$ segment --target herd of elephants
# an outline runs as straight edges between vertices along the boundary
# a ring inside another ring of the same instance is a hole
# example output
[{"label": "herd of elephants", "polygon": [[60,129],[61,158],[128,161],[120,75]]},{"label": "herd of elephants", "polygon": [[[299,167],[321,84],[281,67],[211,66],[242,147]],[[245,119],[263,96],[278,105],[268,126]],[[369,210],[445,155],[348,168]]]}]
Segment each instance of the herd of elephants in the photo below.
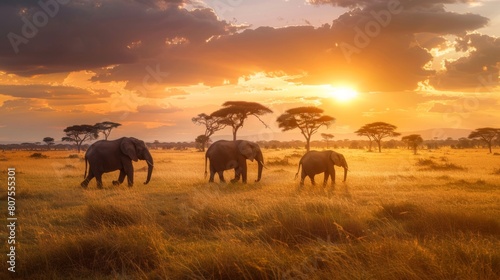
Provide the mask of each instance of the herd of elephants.
[{"label": "herd of elephants", "polygon": [[[127,176],[128,187],[132,187],[134,182],[134,173],[132,161],[145,160],[148,166],[147,178],[144,184],[149,183],[154,166],[151,154],[144,141],[131,137],[124,137],[113,141],[101,140],[94,143],[87,149],[85,156],[85,179],[81,184],[82,188],[87,188],[90,181],[95,177],[98,188],[102,188],[102,174],[118,170],[120,171],[118,180],[112,181],[113,185],[120,185]],[[205,154],[205,177],[207,173],[207,160],[211,161],[209,167],[210,173],[209,183],[213,181],[216,172],[221,182],[225,182],[223,171],[235,169],[235,177],[230,181],[233,183],[238,182],[241,178],[243,183],[247,183],[247,165],[246,160],[256,160],[258,164],[258,175],[256,182],[261,180],[264,163],[263,155],[259,145],[253,142],[244,140],[229,141],[219,140],[210,145]],[[298,166],[297,176],[302,165],[300,185],[304,184],[305,176],[309,177],[314,185],[314,175],[324,172],[324,186],[331,176],[332,185],[335,181],[335,173],[334,164],[344,168],[344,181],[346,180],[348,165],[343,155],[331,150],[323,151],[310,151],[303,155]],[[87,175],[87,163],[89,166]]]}]

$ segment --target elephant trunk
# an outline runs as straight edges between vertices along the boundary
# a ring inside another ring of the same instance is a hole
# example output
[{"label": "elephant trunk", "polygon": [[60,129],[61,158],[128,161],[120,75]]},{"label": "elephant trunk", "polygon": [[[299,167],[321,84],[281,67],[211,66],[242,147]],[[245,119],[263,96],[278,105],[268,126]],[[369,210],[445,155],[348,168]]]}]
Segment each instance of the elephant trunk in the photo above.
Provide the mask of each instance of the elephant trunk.
[{"label": "elephant trunk", "polygon": [[261,180],[263,167],[264,167],[263,158],[262,152],[259,151],[259,153],[256,158],[256,159],[258,163],[258,177],[255,182],[259,182]]},{"label": "elephant trunk", "polygon": [[145,157],[145,159],[148,165],[148,169],[147,178],[144,184],[148,184],[151,178],[152,173],[154,165],[153,164],[153,160],[151,155],[148,151]]},{"label": "elephant trunk", "polygon": [[263,167],[264,166],[262,161],[258,161],[258,177],[255,182],[259,182],[261,179]]}]

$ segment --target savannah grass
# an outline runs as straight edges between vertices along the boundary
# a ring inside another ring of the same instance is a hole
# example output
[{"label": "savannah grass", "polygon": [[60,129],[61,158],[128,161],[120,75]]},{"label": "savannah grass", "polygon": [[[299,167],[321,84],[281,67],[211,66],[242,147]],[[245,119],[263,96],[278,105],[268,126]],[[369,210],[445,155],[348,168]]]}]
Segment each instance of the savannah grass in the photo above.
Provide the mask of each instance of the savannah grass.
[{"label": "savannah grass", "polygon": [[[249,163],[249,184],[209,184],[204,177],[204,154],[196,151],[151,151],[155,161],[152,179],[148,185],[141,184],[146,179],[145,162],[135,162],[135,185],[130,189],[126,185],[114,186],[110,183],[118,177],[118,172],[103,174],[104,189],[98,190],[94,179],[86,190],[80,187],[84,169],[83,152],[76,158],[74,152],[44,151],[42,157],[32,158],[30,152],[6,151],[1,153],[2,165],[15,167],[17,172],[17,214],[19,218],[17,277],[28,279],[366,279],[500,279],[500,184],[498,180],[500,158],[488,154],[483,150],[452,150],[422,151],[417,156],[406,150],[385,150],[383,154],[354,150],[337,150],[345,155],[350,168],[346,184],[342,183],[339,168],[335,187],[312,186],[307,178],[302,189],[294,178],[302,151],[293,149],[283,150],[263,150],[267,165],[261,182],[255,183],[257,163]],[[2,208],[6,208],[6,193],[2,192]],[[9,273],[5,268],[0,275],[5,280]],[[6,245],[5,235],[0,235],[0,241]],[[227,171],[225,177],[230,178],[235,173]],[[1,169],[3,179],[6,168]]]}]

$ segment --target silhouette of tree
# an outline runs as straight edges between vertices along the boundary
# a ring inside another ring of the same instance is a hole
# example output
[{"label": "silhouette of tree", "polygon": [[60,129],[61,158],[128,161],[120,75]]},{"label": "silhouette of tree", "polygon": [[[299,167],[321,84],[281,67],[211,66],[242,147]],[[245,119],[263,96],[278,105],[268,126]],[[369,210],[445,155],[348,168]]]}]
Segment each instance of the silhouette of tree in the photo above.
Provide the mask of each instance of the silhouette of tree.
[{"label": "silhouette of tree", "polygon": [[196,137],[195,141],[198,145],[199,143],[199,150],[203,152],[205,151],[205,147],[208,143],[210,140],[210,138],[205,135],[200,135]]},{"label": "silhouette of tree", "polygon": [[489,149],[489,153],[492,153],[492,143],[495,137],[498,137],[500,134],[500,129],[498,128],[484,127],[486,128],[478,128],[471,132],[468,137],[469,139],[473,139],[475,138],[480,139],[487,143]]},{"label": "silhouette of tree", "polygon": [[47,149],[50,150],[50,145],[53,145],[54,143],[54,138],[50,137],[47,137],[43,138],[43,143],[44,141],[47,145]]},{"label": "silhouette of tree", "polygon": [[122,124],[113,122],[105,121],[106,122],[96,123],[95,126],[98,131],[103,133],[105,137],[105,140],[107,140],[110,134],[112,129],[121,126],[121,125]]},{"label": "silhouette of tree", "polygon": [[[204,151],[207,144],[210,139],[211,136],[217,131],[224,129],[224,128],[228,125],[222,122],[223,118],[219,117],[211,116],[204,113],[202,113],[197,115],[197,116],[192,118],[192,122],[197,125],[204,125],[206,129],[204,134],[205,138],[199,138],[206,140],[202,143],[200,143],[202,146],[202,151]],[[196,138],[197,140],[201,135]]]},{"label": "silhouette of tree", "polygon": [[376,122],[367,124],[362,127],[355,132],[356,133],[361,136],[366,136],[370,139],[370,143],[373,140],[378,144],[379,152],[381,152],[381,139],[388,137],[396,137],[402,135],[399,133],[394,131],[397,127],[391,124],[383,122]]},{"label": "silhouette of tree", "polygon": [[80,152],[82,143],[90,140],[97,139],[99,135],[98,134],[99,132],[96,126],[90,125],[73,125],[75,126],[70,126],[64,129],[66,136],[62,138],[62,141],[73,142],[77,145],[78,154]]},{"label": "silhouette of tree", "polygon": [[400,139],[408,144],[408,146],[412,146],[415,156],[417,153],[417,149],[420,144],[423,143],[423,139],[420,134],[413,134],[406,136],[402,137],[402,139]]},{"label": "silhouette of tree", "polygon": [[306,150],[309,151],[310,149],[310,140],[312,135],[322,126],[328,127],[334,122],[335,118],[327,115],[323,115],[323,110],[319,108],[315,107],[296,107],[288,110],[277,118],[276,122],[277,121],[282,131],[286,131],[298,128],[306,140]]},{"label": "silhouette of tree", "polygon": [[255,102],[237,101],[228,101],[223,104],[223,108],[220,109],[214,112],[209,116],[221,118],[220,123],[225,124],[232,127],[233,141],[237,140],[236,139],[237,131],[244,125],[244,121],[246,120],[248,116],[255,116],[258,120],[262,122],[267,129],[268,125],[261,120],[259,116],[269,113],[272,113],[272,110],[260,104]]},{"label": "silhouette of tree", "polygon": [[356,131],[354,132],[359,136],[365,136],[369,138],[369,152],[373,151],[372,150],[372,141],[373,143],[372,135],[369,129],[365,125]]},{"label": "silhouette of tree", "polygon": [[328,150],[329,146],[329,140],[330,140],[334,138],[334,135],[333,134],[321,133],[322,138],[326,141],[326,146],[328,147],[326,147]]}]

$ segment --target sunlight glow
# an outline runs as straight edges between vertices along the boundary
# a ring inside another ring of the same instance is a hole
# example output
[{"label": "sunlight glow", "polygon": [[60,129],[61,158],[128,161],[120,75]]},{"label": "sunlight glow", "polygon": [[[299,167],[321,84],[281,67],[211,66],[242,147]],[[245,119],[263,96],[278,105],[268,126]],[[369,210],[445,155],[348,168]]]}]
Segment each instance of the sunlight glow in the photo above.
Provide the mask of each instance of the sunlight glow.
[{"label": "sunlight glow", "polygon": [[336,87],[335,89],[334,87],[330,93],[333,98],[340,102],[348,102],[356,98],[358,94],[356,90],[352,88],[348,87]]}]

